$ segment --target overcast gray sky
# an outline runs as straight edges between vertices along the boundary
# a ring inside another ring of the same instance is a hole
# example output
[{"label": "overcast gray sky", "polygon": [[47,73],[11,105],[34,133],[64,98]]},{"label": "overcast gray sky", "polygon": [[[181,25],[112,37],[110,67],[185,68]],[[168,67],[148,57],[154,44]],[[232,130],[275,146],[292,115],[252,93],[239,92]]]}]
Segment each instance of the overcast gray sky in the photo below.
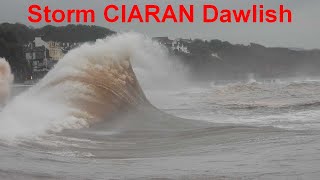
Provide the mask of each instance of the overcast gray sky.
[{"label": "overcast gray sky", "polygon": [[[229,41],[233,43],[240,43],[247,44],[251,42],[259,43],[268,46],[279,46],[305,48],[309,49],[320,48],[320,18],[320,0],[240,0],[156,0],[0,0],[0,22],[18,22],[37,27],[45,25],[44,23],[38,24],[32,24],[28,22],[28,7],[32,4],[36,3],[42,6],[48,5],[53,9],[57,8],[66,9],[84,8],[96,10],[96,25],[103,26],[119,32],[134,31],[143,33],[152,36],[168,36],[172,38],[180,37],[187,38],[218,39]],[[155,23],[128,23],[124,24],[120,23],[114,24],[107,23],[104,19],[103,12],[105,6],[109,4],[118,4],[116,5],[127,4],[129,5],[136,4],[143,6],[145,4],[157,4],[161,6],[168,4],[194,4],[196,8],[197,17],[202,18],[201,6],[206,3],[214,4],[219,8],[237,9],[242,8],[250,8],[254,3],[259,4],[264,4],[266,8],[274,8],[278,9],[279,5],[283,4],[293,12],[293,23],[289,24],[247,24],[243,23],[239,24],[234,23],[230,24],[213,23],[207,24],[202,23],[201,19],[193,23],[176,24],[170,23],[159,24]]]}]

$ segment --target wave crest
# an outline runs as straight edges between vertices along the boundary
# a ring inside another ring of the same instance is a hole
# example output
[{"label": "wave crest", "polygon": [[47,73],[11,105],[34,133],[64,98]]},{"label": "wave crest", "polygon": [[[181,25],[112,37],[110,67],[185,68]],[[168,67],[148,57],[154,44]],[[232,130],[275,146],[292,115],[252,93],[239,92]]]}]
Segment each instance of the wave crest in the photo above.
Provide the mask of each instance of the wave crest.
[{"label": "wave crest", "polygon": [[[17,97],[4,108],[0,115],[0,135],[11,136],[38,135],[50,131],[59,131],[66,128],[78,128],[87,127],[99,121],[105,121],[120,112],[133,109],[142,106],[151,106],[149,102],[144,94],[131,65],[130,61],[152,61],[163,55],[161,46],[150,39],[138,34],[132,33],[126,33],[100,40],[93,44],[85,44],[78,48],[71,51],[36,85]],[[156,49],[150,53],[150,48]],[[156,51],[159,54],[151,54]]]},{"label": "wave crest", "polygon": [[0,107],[4,105],[7,101],[10,94],[10,90],[12,82],[13,82],[13,76],[11,73],[10,65],[9,64],[4,58],[0,58]]}]

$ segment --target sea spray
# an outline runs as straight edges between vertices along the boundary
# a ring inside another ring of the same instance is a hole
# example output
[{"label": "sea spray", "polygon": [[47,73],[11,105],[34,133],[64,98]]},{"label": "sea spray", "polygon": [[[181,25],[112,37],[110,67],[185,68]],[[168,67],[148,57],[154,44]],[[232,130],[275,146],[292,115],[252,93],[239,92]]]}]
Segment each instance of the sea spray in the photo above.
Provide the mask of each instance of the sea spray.
[{"label": "sea spray", "polygon": [[[71,51],[67,54],[59,62],[40,82],[25,92],[16,97],[6,106],[0,114],[0,138],[7,137],[12,138],[24,136],[25,137],[41,135],[48,132],[58,132],[64,129],[84,128],[101,121],[108,121],[110,116],[119,113],[129,108],[134,109],[141,105],[150,105],[143,92],[140,86],[141,81],[146,86],[151,86],[156,83],[163,85],[173,79],[183,77],[183,75],[179,75],[176,70],[170,70],[174,67],[168,58],[167,51],[159,44],[144,36],[134,33],[126,33],[99,40],[94,44],[87,43],[78,48]],[[137,73],[137,79],[135,73]]]},{"label": "sea spray", "polygon": [[4,58],[0,58],[0,108],[4,106],[7,102],[10,95],[11,85],[13,81],[13,76],[11,73],[10,65],[9,64]]}]

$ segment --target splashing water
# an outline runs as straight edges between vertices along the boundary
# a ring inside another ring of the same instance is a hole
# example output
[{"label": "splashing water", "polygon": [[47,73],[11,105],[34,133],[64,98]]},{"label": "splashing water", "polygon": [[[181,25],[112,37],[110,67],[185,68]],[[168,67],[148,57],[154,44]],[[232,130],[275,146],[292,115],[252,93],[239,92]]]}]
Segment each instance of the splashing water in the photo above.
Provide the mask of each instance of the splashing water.
[{"label": "splashing water", "polygon": [[13,76],[11,73],[10,65],[8,63],[5,59],[1,58],[0,59],[0,108],[6,104],[9,96],[10,96],[10,93],[11,85],[13,81]]},{"label": "splashing water", "polygon": [[[144,87],[150,87],[155,80],[159,84],[168,82],[169,77],[176,77],[171,79],[176,79],[183,76],[174,71],[170,71],[173,64],[169,59],[166,51],[157,43],[148,38],[138,34],[132,33],[126,33],[100,40],[93,44],[85,44],[78,48],[71,51],[36,85],[24,93],[18,96],[7,105],[0,114],[0,136],[10,137],[38,135],[51,131],[56,132],[66,128],[80,128],[87,127],[94,123],[107,120],[113,115],[128,109],[137,108],[142,105],[150,105],[144,94],[139,84],[142,83]],[[134,69],[140,81],[139,83],[133,70]],[[135,65],[133,69],[131,65],[131,61]],[[10,74],[7,70],[4,75]]]}]

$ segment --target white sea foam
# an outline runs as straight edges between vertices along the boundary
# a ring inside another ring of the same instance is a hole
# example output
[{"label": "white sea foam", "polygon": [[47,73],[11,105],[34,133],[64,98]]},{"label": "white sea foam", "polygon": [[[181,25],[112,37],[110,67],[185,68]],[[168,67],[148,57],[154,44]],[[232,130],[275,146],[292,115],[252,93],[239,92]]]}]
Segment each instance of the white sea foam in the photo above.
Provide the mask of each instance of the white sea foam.
[{"label": "white sea foam", "polygon": [[[99,40],[93,44],[85,44],[78,48],[71,51],[36,85],[12,100],[3,110],[0,115],[0,137],[12,137],[40,135],[49,131],[60,131],[66,128],[79,128],[86,127],[90,124],[89,119],[95,118],[90,111],[84,108],[96,110],[98,107],[89,107],[82,102],[89,102],[96,105],[106,105],[100,102],[102,96],[97,95],[97,89],[101,87],[101,83],[108,83],[103,87],[109,91],[123,97],[129,96],[130,90],[123,90],[124,86],[128,85],[128,74],[120,74],[128,65],[124,62],[129,58],[141,84],[145,87],[151,87],[156,84],[162,84],[167,83],[172,80],[181,82],[183,75],[171,68],[179,66],[170,60],[165,49],[159,44],[144,36],[134,33],[126,33]],[[112,89],[116,83],[121,83],[115,87],[119,89]],[[10,72],[5,71],[6,79]],[[73,105],[76,101],[79,105]],[[99,73],[99,70],[105,74]]]},{"label": "white sea foam", "polygon": [[12,85],[13,80],[13,76],[11,73],[10,65],[9,64],[5,59],[1,58],[0,59],[0,108],[6,104],[8,99],[10,95],[11,83]]}]

